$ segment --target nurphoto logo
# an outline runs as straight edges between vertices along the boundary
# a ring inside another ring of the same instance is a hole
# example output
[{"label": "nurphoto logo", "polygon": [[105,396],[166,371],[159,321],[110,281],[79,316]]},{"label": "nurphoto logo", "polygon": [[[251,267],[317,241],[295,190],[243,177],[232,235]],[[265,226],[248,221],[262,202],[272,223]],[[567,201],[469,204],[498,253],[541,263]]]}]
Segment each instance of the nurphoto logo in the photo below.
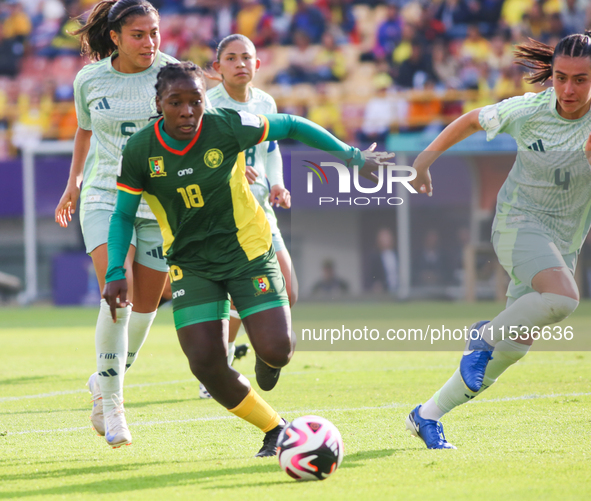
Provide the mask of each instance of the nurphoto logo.
[{"label": "nurphoto logo", "polygon": [[[329,180],[325,169],[330,167],[336,170],[338,178],[338,194],[349,194],[353,191],[362,194],[378,194],[385,186],[387,195],[393,194],[395,183],[400,183],[411,194],[418,193],[409,183],[416,178],[417,173],[414,167],[389,164],[380,166],[376,173],[377,183],[370,187],[362,187],[359,181],[359,167],[355,165],[352,169],[339,162],[325,162],[315,163],[309,160],[303,161],[311,165],[303,165],[310,170],[307,174],[306,192],[310,194],[314,193],[314,185],[329,185]],[[343,198],[331,196],[319,196],[318,205],[366,205],[375,204],[400,205],[404,202],[401,197],[367,196]],[[401,173],[406,175],[397,175]]]}]

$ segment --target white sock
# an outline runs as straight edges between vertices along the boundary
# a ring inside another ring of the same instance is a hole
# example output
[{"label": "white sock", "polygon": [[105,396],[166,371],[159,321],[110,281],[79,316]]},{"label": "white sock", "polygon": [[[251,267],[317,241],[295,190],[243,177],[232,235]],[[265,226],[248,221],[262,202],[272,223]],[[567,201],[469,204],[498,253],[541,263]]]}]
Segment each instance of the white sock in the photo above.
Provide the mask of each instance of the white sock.
[{"label": "white sock", "polygon": [[482,337],[489,345],[494,346],[503,339],[509,339],[511,327],[519,328],[519,333],[522,333],[521,327],[531,328],[535,326],[540,328],[560,321],[568,317],[578,306],[578,301],[566,296],[549,293],[532,292],[524,295],[516,300],[489,323],[484,326],[481,331]]},{"label": "white sock", "polygon": [[127,371],[136,360],[137,356],[147,337],[151,326],[156,316],[157,311],[149,313],[140,313],[132,311],[129,322],[128,331],[128,348],[126,368]]},{"label": "white sock", "polygon": [[502,373],[506,371],[509,367],[517,362],[527,354],[530,348],[530,345],[521,344],[509,339],[506,339],[497,343],[493,352],[493,357],[489,362],[484,376],[483,385],[487,387],[494,383]]},{"label": "white sock", "polygon": [[123,383],[127,354],[127,329],[131,312],[131,305],[125,308],[117,309],[117,322],[113,324],[109,306],[102,298],[96,329],[95,340],[97,359],[98,380],[103,400],[104,414],[110,412],[115,406],[112,398],[115,394],[119,401],[123,401]]},{"label": "white sock", "polygon": [[506,339],[497,343],[493,353],[493,357],[488,364],[483,380],[482,388],[477,392],[470,391],[465,385],[458,368],[441,389],[428,401],[421,407],[419,412],[420,416],[426,419],[440,420],[442,416],[456,407],[472,399],[496,382],[499,376],[510,367],[526,355],[529,350],[530,346]]},{"label": "white sock", "polygon": [[424,404],[420,407],[419,412],[420,417],[432,420],[439,421],[446,412],[440,409],[435,401],[434,397],[432,397]]},{"label": "white sock", "polygon": [[228,361],[228,365],[231,366],[233,362],[236,348],[235,347],[235,342],[229,342],[228,345],[228,355],[227,357]]}]

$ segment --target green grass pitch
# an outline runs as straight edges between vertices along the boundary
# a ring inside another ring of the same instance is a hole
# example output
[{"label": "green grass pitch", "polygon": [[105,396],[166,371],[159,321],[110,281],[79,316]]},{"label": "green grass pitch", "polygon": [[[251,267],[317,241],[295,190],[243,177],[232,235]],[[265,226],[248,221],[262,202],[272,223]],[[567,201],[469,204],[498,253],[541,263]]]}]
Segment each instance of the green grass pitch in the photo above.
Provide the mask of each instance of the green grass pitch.
[{"label": "green grass pitch", "polygon": [[[591,499],[591,353],[586,351],[532,352],[481,397],[444,417],[446,437],[459,448],[455,451],[430,451],[404,431],[404,418],[415,405],[428,399],[447,379],[457,366],[461,351],[367,351],[300,351],[283,371],[277,389],[263,396],[288,420],[311,412],[332,420],[342,433],[346,453],[340,469],[325,482],[296,483],[280,470],[275,458],[253,459],[261,444],[262,432],[229,414],[214,401],[199,400],[197,385],[176,340],[170,308],[161,311],[137,362],[126,378],[126,411],[134,444],[113,450],[89,428],[90,396],[83,387],[94,366],[94,335],[95,309],[0,309],[0,499],[67,500],[152,500],[187,499],[292,500],[584,500]],[[400,326],[427,319],[433,323],[463,323],[493,316],[503,306],[493,303],[464,304],[432,303],[350,305],[298,305],[297,319],[310,319],[319,327],[328,312],[337,318],[340,311],[360,322],[395,319]],[[565,323],[583,336],[591,335],[591,303],[585,301]],[[254,357],[251,352],[234,366],[254,382]],[[296,332],[303,326],[296,320]]]}]

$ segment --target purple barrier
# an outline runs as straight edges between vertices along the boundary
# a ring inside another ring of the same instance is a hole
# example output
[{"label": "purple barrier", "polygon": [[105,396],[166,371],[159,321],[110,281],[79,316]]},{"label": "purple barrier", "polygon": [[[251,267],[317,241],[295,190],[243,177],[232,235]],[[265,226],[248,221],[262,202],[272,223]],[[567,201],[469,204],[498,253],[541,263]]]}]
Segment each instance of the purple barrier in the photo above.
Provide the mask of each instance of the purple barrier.
[{"label": "purple barrier", "polygon": [[[36,199],[36,212],[38,216],[50,216],[54,214],[55,209],[67,182],[70,164],[70,157],[52,156],[47,158],[40,157],[36,158],[35,171]],[[0,163],[0,217],[18,216],[23,214],[22,160],[19,159]]]},{"label": "purple barrier", "polygon": [[91,258],[83,252],[78,252],[74,253],[64,253],[56,255],[53,259],[52,275],[53,295],[53,300],[56,305],[93,305],[98,306],[100,299],[100,293]]}]

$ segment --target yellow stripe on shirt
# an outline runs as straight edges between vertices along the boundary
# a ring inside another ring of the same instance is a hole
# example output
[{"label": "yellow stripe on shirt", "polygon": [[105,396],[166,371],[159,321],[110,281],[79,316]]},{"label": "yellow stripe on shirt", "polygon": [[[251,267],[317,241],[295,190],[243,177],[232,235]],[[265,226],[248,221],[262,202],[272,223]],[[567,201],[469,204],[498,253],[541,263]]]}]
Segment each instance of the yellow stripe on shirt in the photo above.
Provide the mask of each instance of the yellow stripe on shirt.
[{"label": "yellow stripe on shirt", "polygon": [[174,236],[170,227],[165,210],[157,198],[153,195],[143,192],[143,196],[155,216],[160,227],[160,229],[163,239],[163,250],[165,255],[174,241]]},{"label": "yellow stripe on shirt", "polygon": [[238,156],[232,171],[230,182],[234,219],[237,230],[237,238],[249,261],[259,257],[270,249],[272,240],[270,226],[263,210],[250,190],[245,174],[245,157],[242,151]]}]

